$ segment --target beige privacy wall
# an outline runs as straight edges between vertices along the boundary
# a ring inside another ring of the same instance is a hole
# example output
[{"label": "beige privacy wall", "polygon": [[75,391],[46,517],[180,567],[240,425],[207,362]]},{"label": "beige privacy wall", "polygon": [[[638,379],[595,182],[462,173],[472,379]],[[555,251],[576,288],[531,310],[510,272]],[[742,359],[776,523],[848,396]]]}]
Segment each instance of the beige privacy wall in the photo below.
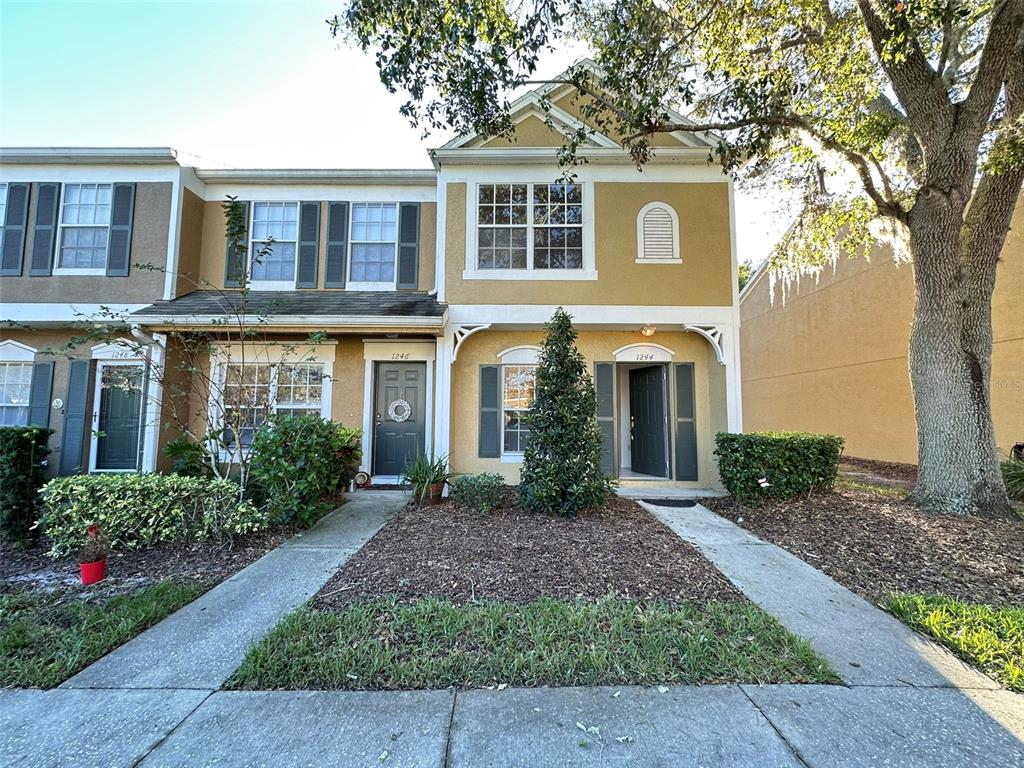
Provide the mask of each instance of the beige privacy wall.
[{"label": "beige privacy wall", "polygon": [[[652,339],[645,339],[637,333],[581,331],[576,345],[586,359],[592,376],[594,362],[613,362],[615,349],[631,344],[650,341],[675,351],[673,363],[694,362],[698,463],[698,481],[679,484],[704,488],[718,486],[717,468],[712,454],[714,432],[726,429],[726,406],[723,368],[718,364],[711,346],[703,337],[690,333],[657,333]],[[543,331],[486,331],[475,334],[465,341],[453,366],[450,441],[450,460],[454,471],[462,473],[496,472],[500,474],[510,483],[519,483],[520,463],[504,463],[498,458],[480,458],[478,454],[480,366],[500,364],[498,353],[517,345],[540,345],[543,339]],[[669,386],[669,413],[674,417],[674,386]]]},{"label": "beige privacy wall", "polygon": [[[895,266],[890,251],[879,248],[870,260],[841,258],[834,272],[828,268],[818,281],[805,278],[783,301],[777,285],[774,307],[770,301],[768,277],[763,275],[741,302],[741,338],[744,426],[747,431],[788,429],[839,434],[846,438],[846,455],[909,463],[917,462],[916,429],[907,358],[914,299],[912,265]],[[992,405],[998,448],[1005,453],[1016,442],[1024,441],[1024,324],[1021,320],[1021,302],[1024,297],[1024,207],[1019,203],[998,270],[993,307]]]}]

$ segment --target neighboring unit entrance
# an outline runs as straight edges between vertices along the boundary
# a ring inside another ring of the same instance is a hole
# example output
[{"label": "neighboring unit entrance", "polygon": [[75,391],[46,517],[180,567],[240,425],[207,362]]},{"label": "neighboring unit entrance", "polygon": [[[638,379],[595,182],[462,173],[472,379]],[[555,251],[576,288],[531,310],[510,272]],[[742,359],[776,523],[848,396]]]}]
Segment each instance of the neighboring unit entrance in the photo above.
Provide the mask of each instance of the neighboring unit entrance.
[{"label": "neighboring unit entrance", "polygon": [[407,463],[424,452],[425,437],[426,389],[426,362],[400,363],[381,362],[376,364],[376,380],[374,410],[375,422],[373,441],[373,475],[397,476],[402,474]]},{"label": "neighboring unit entrance", "polygon": [[666,386],[666,365],[629,369],[630,446],[631,470],[636,473],[659,477],[668,477],[665,394]]},{"label": "neighboring unit entrance", "polygon": [[140,363],[100,362],[97,366],[97,401],[95,408],[94,470],[136,470],[139,465],[139,456],[143,400],[144,366]]}]

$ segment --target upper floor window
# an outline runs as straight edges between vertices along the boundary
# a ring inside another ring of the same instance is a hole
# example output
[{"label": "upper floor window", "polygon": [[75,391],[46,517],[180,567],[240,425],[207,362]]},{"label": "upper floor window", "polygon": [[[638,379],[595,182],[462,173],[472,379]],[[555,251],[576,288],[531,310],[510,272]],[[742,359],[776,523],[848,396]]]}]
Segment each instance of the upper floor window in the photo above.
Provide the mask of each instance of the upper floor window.
[{"label": "upper floor window", "polygon": [[681,261],[679,253],[678,219],[673,207],[661,202],[652,202],[641,208],[637,218],[637,263],[653,263],[657,264],[676,263]]},{"label": "upper floor window", "polygon": [[0,362],[0,426],[22,426],[28,424],[28,416],[33,365],[28,362]]},{"label": "upper floor window", "polygon": [[583,213],[582,186],[578,184],[524,184],[479,184],[477,199],[477,268],[481,270],[570,270],[583,268]]},{"label": "upper floor window", "polygon": [[253,206],[250,248],[251,269],[250,278],[253,282],[272,283],[285,283],[289,287],[294,287],[298,220],[298,202],[254,202]]},{"label": "upper floor window", "polygon": [[387,290],[395,287],[395,271],[398,229],[398,205],[394,203],[351,203],[351,214],[349,287],[359,289]]},{"label": "upper floor window", "polygon": [[65,184],[60,209],[60,234],[57,261],[57,267],[61,269],[103,273],[107,266],[108,240],[111,212],[112,184]]}]

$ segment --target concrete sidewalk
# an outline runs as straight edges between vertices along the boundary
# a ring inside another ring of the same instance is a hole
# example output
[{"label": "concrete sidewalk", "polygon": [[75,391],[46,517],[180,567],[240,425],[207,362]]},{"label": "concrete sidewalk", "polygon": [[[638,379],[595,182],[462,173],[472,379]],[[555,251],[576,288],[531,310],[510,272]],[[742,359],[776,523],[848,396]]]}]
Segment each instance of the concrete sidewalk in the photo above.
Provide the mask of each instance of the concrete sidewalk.
[{"label": "concrete sidewalk", "polygon": [[0,765],[125,768],[296,766],[456,768],[543,768],[627,766],[678,768],[869,768],[885,765],[912,768],[1020,768],[1024,763],[1024,699],[1006,691],[824,686],[723,686],[640,688],[628,687],[389,692],[224,692],[116,690],[0,691]]},{"label": "concrete sidewalk", "polygon": [[271,629],[288,613],[317,592],[336,570],[409,500],[399,491],[378,491],[355,494],[347,503],[318,522],[311,530],[290,540],[164,620],[63,683],[62,688],[111,688],[216,690],[240,664],[248,647]]}]

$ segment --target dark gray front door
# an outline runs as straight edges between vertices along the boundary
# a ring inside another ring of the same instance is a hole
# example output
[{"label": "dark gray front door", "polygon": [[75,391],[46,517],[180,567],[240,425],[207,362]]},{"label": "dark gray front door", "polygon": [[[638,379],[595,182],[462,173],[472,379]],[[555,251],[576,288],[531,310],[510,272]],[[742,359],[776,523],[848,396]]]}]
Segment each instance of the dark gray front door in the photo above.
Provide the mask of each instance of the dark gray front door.
[{"label": "dark gray front door", "polygon": [[667,477],[665,402],[665,367],[661,365],[629,370],[630,431],[631,435],[631,468],[633,472],[660,477]]},{"label": "dark gray front door", "polygon": [[101,378],[96,448],[97,452],[95,467],[100,470],[132,470],[138,467],[142,401],[143,368],[141,364],[119,365],[102,365],[99,374]]},{"label": "dark gray front door", "polygon": [[396,363],[382,362],[377,364],[376,374],[374,456],[372,472],[377,475],[400,475],[409,461],[423,453],[425,443],[426,383],[426,364],[421,362],[415,363]]}]

